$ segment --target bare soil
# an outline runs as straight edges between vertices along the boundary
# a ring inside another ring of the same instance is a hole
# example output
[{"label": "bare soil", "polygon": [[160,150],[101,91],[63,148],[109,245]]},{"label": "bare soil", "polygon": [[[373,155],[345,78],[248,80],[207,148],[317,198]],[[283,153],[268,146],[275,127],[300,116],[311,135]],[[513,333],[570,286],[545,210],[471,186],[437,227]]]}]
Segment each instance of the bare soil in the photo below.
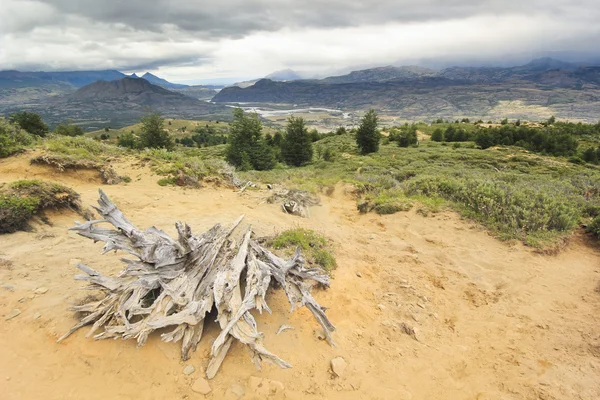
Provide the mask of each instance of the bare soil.
[{"label": "bare soil", "polygon": [[[274,313],[257,317],[267,348],[294,365],[285,371],[267,364],[258,372],[243,345],[233,345],[206,398],[238,398],[234,393],[246,393],[243,398],[340,399],[600,399],[600,294],[596,290],[600,276],[600,252],[580,236],[575,236],[567,248],[555,256],[539,254],[520,244],[507,244],[490,237],[484,230],[448,211],[424,217],[414,211],[385,216],[357,214],[355,202],[342,184],[304,219],[282,213],[279,205],[266,203],[267,191],[247,191],[241,195],[223,188],[191,189],[160,187],[148,170],[125,164],[114,166],[120,174],[132,176],[131,184],[102,187],[138,227],[156,226],[175,235],[174,221],[187,221],[197,233],[218,222],[229,223],[243,213],[261,236],[298,226],[313,229],[334,240],[338,266],[330,290],[314,292],[318,302],[329,307],[328,315],[338,329],[334,336],[339,348],[333,348],[318,338],[318,325],[308,310],[300,309],[292,314],[282,291],[271,292],[269,302]],[[200,348],[186,364],[180,360],[179,345],[161,342],[159,335],[152,335],[145,346],[137,349],[134,341],[96,341],[86,338],[84,328],[61,344],[54,342],[76,322],[68,307],[87,295],[80,282],[73,280],[78,260],[104,272],[120,272],[119,254],[101,255],[101,246],[67,231],[79,217],[71,213],[48,213],[52,226],[34,221],[35,231],[0,236],[0,394],[1,399],[200,399],[205,397],[191,388],[205,387],[196,381],[207,363],[211,340],[217,336],[217,326],[208,326]],[[47,179],[71,186],[82,195],[83,204],[95,204],[100,183],[90,171],[58,173],[46,167],[29,165],[26,155],[0,161],[0,183],[26,178]],[[331,373],[330,360],[343,356],[347,366],[340,378]],[[195,372],[187,376],[183,372],[186,365],[194,365]],[[295,328],[275,335],[283,323]],[[22,311],[17,317],[4,319],[15,309]]]}]

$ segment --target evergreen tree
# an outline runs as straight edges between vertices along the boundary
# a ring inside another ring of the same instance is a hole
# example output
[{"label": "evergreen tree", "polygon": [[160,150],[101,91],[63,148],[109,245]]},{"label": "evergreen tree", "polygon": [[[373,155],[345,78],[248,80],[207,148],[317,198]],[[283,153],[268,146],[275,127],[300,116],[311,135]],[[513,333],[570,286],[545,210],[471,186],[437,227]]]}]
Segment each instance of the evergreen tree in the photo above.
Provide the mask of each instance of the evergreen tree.
[{"label": "evergreen tree", "polygon": [[262,136],[262,125],[257,114],[245,114],[241,108],[237,108],[233,110],[234,119],[230,126],[229,144],[226,151],[226,157],[228,162],[242,170],[254,169],[259,170],[265,170],[272,169],[276,162],[273,150]]},{"label": "evergreen tree", "polygon": [[587,162],[597,164],[598,162],[598,155],[596,150],[592,147],[589,147],[583,154],[583,159]]},{"label": "evergreen tree", "polygon": [[304,119],[300,117],[296,118],[292,116],[288,120],[285,136],[281,147],[282,157],[285,163],[292,166],[300,166],[304,165],[312,160],[313,152],[311,135],[307,130]]},{"label": "evergreen tree", "polygon": [[174,141],[164,128],[164,119],[157,113],[153,113],[146,116],[141,119],[142,124],[140,138],[140,143],[142,147],[153,148],[164,148],[171,151],[174,147]]},{"label": "evergreen tree", "polygon": [[23,111],[10,115],[9,121],[17,124],[23,129],[29,133],[39,136],[45,136],[48,132],[48,126],[42,121],[41,117],[37,114],[32,112]]},{"label": "evergreen tree", "polygon": [[370,109],[362,119],[356,135],[357,146],[362,154],[377,152],[379,148],[379,144],[381,136],[377,129],[378,117],[374,110]]},{"label": "evergreen tree", "polygon": [[431,138],[431,140],[437,142],[442,142],[444,139],[444,135],[443,131],[439,128],[438,128],[432,133]]}]

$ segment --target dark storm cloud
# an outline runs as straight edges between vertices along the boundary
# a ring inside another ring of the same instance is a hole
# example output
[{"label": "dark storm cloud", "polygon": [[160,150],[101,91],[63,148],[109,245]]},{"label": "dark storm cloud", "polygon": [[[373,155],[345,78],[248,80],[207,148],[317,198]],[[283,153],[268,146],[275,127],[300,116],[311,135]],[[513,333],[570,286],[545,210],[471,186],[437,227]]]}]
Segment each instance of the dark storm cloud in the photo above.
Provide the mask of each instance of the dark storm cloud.
[{"label": "dark storm cloud", "polygon": [[[315,28],[349,27],[396,22],[408,23],[435,20],[461,19],[477,15],[544,14],[586,22],[594,20],[600,13],[599,0],[490,0],[484,1],[462,0],[334,0],[327,1],[319,0],[220,0],[215,1],[177,0],[158,0],[154,1],[136,0],[40,0],[45,4],[57,10],[60,15],[71,15],[83,17],[91,21],[125,25],[136,30],[162,32],[167,24],[203,37],[221,38],[238,38],[257,31],[276,31],[285,27],[296,28],[300,27]],[[31,23],[25,23],[19,28],[30,29]]]},{"label": "dark storm cloud", "polygon": [[577,54],[570,60],[577,61],[600,57],[599,0],[322,0],[111,0],[3,0],[0,9],[0,68],[61,70],[110,68],[137,71],[160,69],[162,73],[183,79],[215,74],[245,76],[262,76],[277,69],[298,68],[310,71],[338,70],[350,66],[428,61],[430,65],[453,65],[461,62],[503,64],[525,61],[529,58],[553,54]]}]

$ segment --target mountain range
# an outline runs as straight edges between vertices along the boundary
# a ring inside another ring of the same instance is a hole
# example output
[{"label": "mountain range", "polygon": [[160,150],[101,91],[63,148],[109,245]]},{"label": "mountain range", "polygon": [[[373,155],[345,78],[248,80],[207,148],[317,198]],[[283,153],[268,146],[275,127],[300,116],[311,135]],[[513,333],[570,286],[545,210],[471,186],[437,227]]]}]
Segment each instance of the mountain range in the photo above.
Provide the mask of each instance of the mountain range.
[{"label": "mountain range", "polygon": [[207,116],[223,119],[230,115],[230,110],[221,103],[261,103],[334,108],[351,111],[374,108],[384,114],[413,120],[418,119],[469,117],[488,119],[510,117],[526,119],[544,118],[551,115],[563,118],[596,121],[600,112],[600,66],[581,66],[548,58],[532,60],[529,64],[507,68],[495,67],[454,67],[438,70],[415,66],[387,66],[354,71],[347,74],[319,79],[298,79],[303,75],[291,70],[278,71],[245,87],[225,87],[218,93],[211,87],[176,84],[147,72],[141,77],[112,70],[98,71],[42,72],[0,71],[0,111],[6,114],[25,109],[39,112],[51,125],[70,119],[90,127],[105,126],[120,126],[133,121],[149,109],[158,111],[169,117],[197,118]]},{"label": "mountain range", "polygon": [[268,103],[335,108],[347,110],[359,110],[374,108],[389,114],[414,119],[430,119],[434,117],[453,118],[461,116],[483,118],[509,117],[522,118],[542,118],[553,115],[564,118],[577,119],[597,122],[600,114],[600,66],[580,66],[548,58],[534,60],[527,64],[510,68],[492,67],[453,67],[438,71],[420,67],[397,67],[391,66],[355,71],[345,75],[316,80],[299,80],[280,82],[264,78],[245,88],[227,87],[216,94],[212,101],[219,103]]}]

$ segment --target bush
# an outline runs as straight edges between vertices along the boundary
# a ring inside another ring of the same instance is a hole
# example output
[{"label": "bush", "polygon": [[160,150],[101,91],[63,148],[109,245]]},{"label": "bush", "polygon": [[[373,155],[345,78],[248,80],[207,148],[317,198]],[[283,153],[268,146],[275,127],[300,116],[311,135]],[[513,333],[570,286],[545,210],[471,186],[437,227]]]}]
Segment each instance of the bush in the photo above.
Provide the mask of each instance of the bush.
[{"label": "bush", "polygon": [[138,148],[140,144],[136,137],[130,132],[126,132],[119,136],[117,143],[118,145],[119,146],[127,148],[132,149]]},{"label": "bush", "polygon": [[80,126],[73,124],[69,121],[65,123],[57,125],[55,129],[54,128],[54,133],[58,135],[74,137],[78,136],[82,136],[84,133],[83,129]]},{"label": "bush", "polygon": [[7,157],[22,150],[27,146],[32,145],[35,141],[34,135],[33,136],[22,129],[17,125],[9,122],[2,118],[0,118],[0,158]]},{"label": "bush", "polygon": [[600,238],[600,215],[595,217],[589,225],[588,225],[586,230],[591,233],[598,238]]},{"label": "bush", "polygon": [[14,182],[5,187],[0,190],[0,233],[9,233],[25,229],[29,220],[36,214],[40,213],[45,209],[52,208],[56,209],[63,208],[68,208],[76,211],[80,211],[81,207],[79,200],[79,195],[71,189],[61,185],[44,182],[36,180],[24,180]]}]

